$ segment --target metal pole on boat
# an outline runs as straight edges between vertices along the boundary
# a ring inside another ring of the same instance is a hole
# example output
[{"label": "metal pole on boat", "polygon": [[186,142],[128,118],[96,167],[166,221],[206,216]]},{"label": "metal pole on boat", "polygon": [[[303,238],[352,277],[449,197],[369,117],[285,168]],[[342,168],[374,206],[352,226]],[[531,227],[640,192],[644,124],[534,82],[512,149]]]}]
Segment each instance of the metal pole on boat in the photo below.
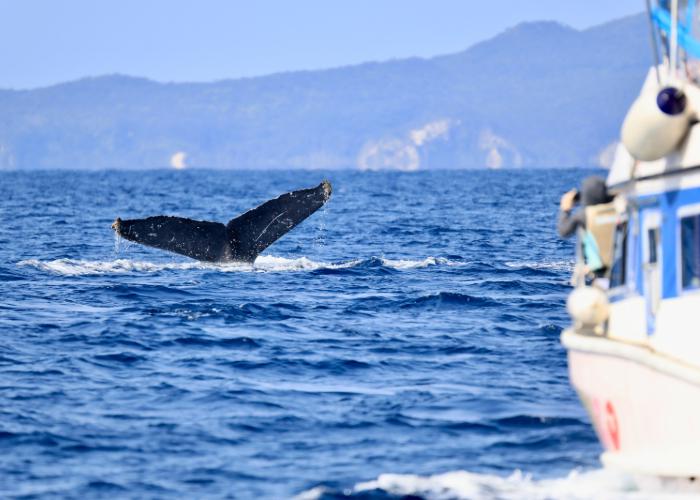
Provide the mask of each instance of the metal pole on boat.
[{"label": "metal pole on boat", "polygon": [[655,32],[655,28],[652,16],[651,0],[646,0],[646,4],[650,29],[650,39],[654,58],[656,78],[657,78],[657,84],[661,85],[661,78],[659,70],[660,62],[658,47]]},{"label": "metal pole on boat", "polygon": [[678,0],[672,0],[671,7],[671,22],[670,45],[670,75],[671,80],[674,80],[676,75],[676,69],[678,54],[678,4]]}]

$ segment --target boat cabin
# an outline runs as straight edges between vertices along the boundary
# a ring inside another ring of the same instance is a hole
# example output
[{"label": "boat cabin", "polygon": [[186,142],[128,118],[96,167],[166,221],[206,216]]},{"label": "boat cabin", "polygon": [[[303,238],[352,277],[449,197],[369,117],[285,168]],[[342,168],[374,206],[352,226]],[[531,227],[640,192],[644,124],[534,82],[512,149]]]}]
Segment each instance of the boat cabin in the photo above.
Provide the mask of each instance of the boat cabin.
[{"label": "boat cabin", "polygon": [[608,312],[603,334],[609,338],[647,346],[658,352],[697,365],[700,358],[700,336],[694,313],[700,311],[700,124],[698,120],[700,104],[700,7],[696,1],[660,1],[651,4],[652,38],[658,63],[648,74],[638,99],[632,106],[623,126],[622,139],[607,180],[608,188],[616,197],[610,206],[600,207],[599,214],[587,217],[589,229],[604,234],[598,238],[606,266]]}]

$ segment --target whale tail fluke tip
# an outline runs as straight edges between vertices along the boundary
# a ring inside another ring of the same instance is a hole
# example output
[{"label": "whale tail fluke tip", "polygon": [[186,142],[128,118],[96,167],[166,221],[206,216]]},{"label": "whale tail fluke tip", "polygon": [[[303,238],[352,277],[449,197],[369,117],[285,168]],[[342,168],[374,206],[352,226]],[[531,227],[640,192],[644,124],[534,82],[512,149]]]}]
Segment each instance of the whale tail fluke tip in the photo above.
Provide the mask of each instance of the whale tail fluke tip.
[{"label": "whale tail fluke tip", "polygon": [[331,183],[327,180],[322,181],[323,192],[324,191],[325,200],[329,199],[332,193],[332,187]]}]

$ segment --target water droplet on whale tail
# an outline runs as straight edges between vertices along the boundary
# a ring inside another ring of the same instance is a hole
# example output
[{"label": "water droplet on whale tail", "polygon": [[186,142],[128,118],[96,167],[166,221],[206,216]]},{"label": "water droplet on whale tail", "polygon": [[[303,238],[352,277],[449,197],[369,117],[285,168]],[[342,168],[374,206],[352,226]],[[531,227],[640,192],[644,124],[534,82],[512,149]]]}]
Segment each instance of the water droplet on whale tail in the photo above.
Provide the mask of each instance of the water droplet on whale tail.
[{"label": "water droplet on whale tail", "polygon": [[325,198],[324,202],[325,201],[327,201],[330,197],[332,193],[332,187],[331,183],[327,180],[324,180],[321,184]]},{"label": "water droplet on whale tail", "polygon": [[226,224],[168,216],[156,216],[143,219],[123,220],[118,217],[112,225],[112,229],[123,238],[145,245],[181,254],[198,260],[210,262],[253,262],[260,253],[324,205],[329,199],[332,193],[332,187],[329,181],[325,180],[316,187],[289,192],[266,202],[231,220]]},{"label": "water droplet on whale tail", "polygon": [[121,238],[122,240],[120,229],[121,224],[121,220],[118,216],[110,227],[114,230],[114,252],[115,254],[119,253],[121,244]]}]

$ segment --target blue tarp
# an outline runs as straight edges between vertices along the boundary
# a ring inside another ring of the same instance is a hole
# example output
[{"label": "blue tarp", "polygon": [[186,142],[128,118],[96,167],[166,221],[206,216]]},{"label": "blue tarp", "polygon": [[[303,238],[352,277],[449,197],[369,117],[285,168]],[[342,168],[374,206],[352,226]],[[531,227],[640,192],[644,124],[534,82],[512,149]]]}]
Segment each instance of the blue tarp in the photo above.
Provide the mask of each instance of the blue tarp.
[{"label": "blue tarp", "polygon": [[[678,46],[684,49],[689,55],[700,59],[700,42],[692,36],[692,24],[695,4],[691,1],[686,13],[686,19],[685,23],[679,21],[678,26]],[[671,31],[671,16],[669,11],[661,7],[653,8],[651,15],[654,24],[669,35]],[[679,15],[679,18],[683,17]]]}]

